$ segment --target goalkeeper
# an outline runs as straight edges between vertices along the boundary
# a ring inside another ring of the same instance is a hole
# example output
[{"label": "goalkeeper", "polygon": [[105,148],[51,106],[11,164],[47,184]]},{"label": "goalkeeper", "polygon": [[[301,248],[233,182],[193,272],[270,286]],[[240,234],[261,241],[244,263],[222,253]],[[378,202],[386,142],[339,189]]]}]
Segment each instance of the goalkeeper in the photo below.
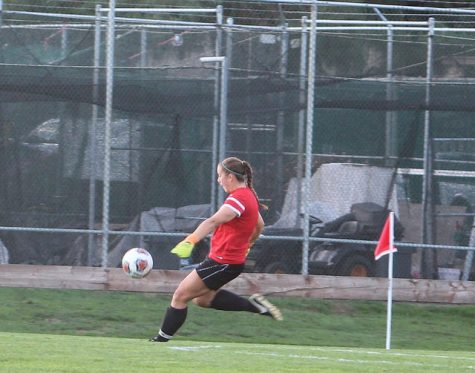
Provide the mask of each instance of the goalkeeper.
[{"label": "goalkeeper", "polygon": [[264,228],[264,222],[259,212],[259,203],[257,195],[252,186],[253,176],[252,169],[249,163],[233,157],[221,161],[217,167],[218,182],[228,195],[223,204],[217,212],[199,225],[194,232],[173,248],[171,252],[182,258],[189,257],[195,244],[212,232],[210,251],[207,258],[183,279],[173,294],[171,304],[167,309],[158,334],[150,340],[156,342],[166,342],[173,337],[186,320],[188,303],[191,299],[197,306],[227,311],[245,311],[269,316],[277,320],[282,320],[282,316],[279,310],[260,294],[255,294],[248,298],[243,297],[221,288],[242,273],[247,253]]}]

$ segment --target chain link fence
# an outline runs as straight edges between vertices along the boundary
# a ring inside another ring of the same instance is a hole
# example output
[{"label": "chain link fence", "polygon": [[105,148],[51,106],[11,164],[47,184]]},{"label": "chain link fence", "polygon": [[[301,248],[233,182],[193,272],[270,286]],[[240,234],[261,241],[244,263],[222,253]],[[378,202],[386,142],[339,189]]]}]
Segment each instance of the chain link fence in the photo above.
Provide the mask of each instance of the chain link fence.
[{"label": "chain link fence", "polygon": [[[374,262],[373,251],[389,209],[395,211],[398,221],[395,277],[473,279],[473,208],[475,200],[473,145],[475,137],[472,114],[475,109],[473,29],[447,24],[447,13],[400,18],[384,9],[359,13],[358,19],[340,19],[310,6],[300,6],[299,20],[276,27],[248,26],[223,17],[223,8],[207,9],[209,22],[166,21],[121,14],[118,8],[113,19],[108,10],[97,7],[95,16],[4,12],[0,71],[0,170],[1,261],[12,263],[105,266],[118,266],[123,253],[132,246],[143,246],[152,253],[158,268],[178,269],[181,263],[169,253],[170,248],[219,206],[223,196],[216,183],[216,163],[224,156],[238,156],[254,165],[256,191],[270,210],[263,212],[267,228],[249,255],[246,270],[253,272],[386,276],[384,259]],[[207,253],[207,242],[200,243],[192,257],[195,263]]]}]

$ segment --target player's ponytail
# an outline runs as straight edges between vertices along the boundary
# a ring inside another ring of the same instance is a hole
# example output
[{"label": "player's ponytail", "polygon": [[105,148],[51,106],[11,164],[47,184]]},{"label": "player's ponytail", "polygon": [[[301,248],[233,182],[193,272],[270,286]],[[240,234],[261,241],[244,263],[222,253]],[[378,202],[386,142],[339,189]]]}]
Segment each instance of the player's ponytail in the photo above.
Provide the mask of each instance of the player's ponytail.
[{"label": "player's ponytail", "polygon": [[244,182],[251,190],[254,194],[259,204],[263,209],[267,210],[269,207],[261,203],[253,186],[253,171],[251,165],[246,161],[241,160],[235,157],[229,157],[222,161],[221,164],[225,172],[234,174],[239,181]]}]

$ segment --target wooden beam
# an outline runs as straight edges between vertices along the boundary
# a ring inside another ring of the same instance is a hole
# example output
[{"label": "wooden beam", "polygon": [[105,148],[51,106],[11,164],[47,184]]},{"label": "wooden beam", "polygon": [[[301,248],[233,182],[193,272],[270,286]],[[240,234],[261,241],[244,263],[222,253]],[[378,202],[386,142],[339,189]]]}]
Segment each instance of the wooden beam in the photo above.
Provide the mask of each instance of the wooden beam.
[{"label": "wooden beam", "polygon": [[[42,288],[132,291],[171,294],[188,272],[169,270],[153,270],[146,278],[138,280],[129,278],[120,268],[105,269],[93,267],[49,266],[19,265],[0,265],[0,287],[19,287]],[[248,295],[258,292],[270,295],[327,299],[370,300],[377,300],[384,301],[387,297],[387,278],[377,278],[286,275],[261,274],[255,273],[244,273],[225,287],[230,290],[242,295]],[[475,282],[408,279],[393,279],[393,301],[465,304],[475,304]]]}]

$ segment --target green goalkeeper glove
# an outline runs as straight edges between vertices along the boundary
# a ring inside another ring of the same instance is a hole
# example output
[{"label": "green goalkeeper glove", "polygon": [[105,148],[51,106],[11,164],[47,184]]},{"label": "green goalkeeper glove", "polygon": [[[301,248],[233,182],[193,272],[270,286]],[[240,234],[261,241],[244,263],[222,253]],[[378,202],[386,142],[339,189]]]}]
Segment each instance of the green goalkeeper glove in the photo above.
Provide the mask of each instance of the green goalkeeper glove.
[{"label": "green goalkeeper glove", "polygon": [[170,252],[176,255],[180,258],[189,258],[191,255],[192,251],[194,247],[194,244],[188,241],[184,240],[177,244]]},{"label": "green goalkeeper glove", "polygon": [[188,258],[191,256],[193,249],[195,245],[199,240],[194,234],[191,234],[185,238],[186,239],[182,241],[175,246],[170,252],[176,255],[180,258]]}]

